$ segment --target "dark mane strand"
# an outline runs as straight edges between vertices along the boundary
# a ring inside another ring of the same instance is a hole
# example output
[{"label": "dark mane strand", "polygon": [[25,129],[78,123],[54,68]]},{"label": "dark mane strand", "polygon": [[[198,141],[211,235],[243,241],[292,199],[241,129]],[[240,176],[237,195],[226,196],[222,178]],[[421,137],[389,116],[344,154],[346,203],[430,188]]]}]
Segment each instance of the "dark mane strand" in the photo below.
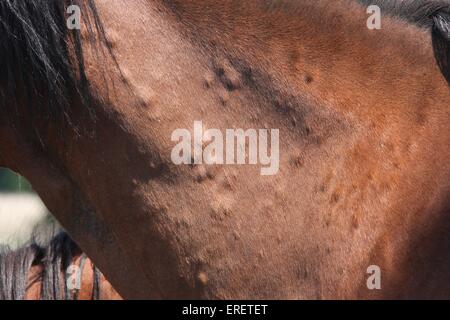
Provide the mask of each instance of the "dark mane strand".
[{"label": "dark mane strand", "polygon": [[448,12],[444,12],[437,14],[434,18],[434,25],[432,31],[433,47],[436,55],[436,59],[439,66],[444,76],[450,85],[450,11]]},{"label": "dark mane strand", "polygon": [[20,117],[18,109],[21,104],[26,106],[31,117],[39,116],[50,119],[57,119],[66,118],[69,111],[69,104],[76,96],[89,110],[89,86],[86,78],[84,65],[82,39],[80,30],[68,30],[67,25],[67,7],[73,4],[79,6],[82,12],[81,21],[87,29],[89,39],[96,37],[100,39],[105,39],[102,25],[93,1],[71,0],[0,0],[0,117]]}]

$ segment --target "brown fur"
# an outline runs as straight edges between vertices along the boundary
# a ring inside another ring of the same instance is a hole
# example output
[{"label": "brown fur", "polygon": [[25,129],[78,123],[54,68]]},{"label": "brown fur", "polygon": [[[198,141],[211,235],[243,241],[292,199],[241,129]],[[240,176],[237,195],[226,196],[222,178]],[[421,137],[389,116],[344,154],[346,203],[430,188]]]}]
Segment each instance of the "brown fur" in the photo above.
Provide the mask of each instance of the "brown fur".
[{"label": "brown fur", "polygon": [[[59,220],[126,298],[370,298],[450,297],[448,274],[450,164],[449,159],[450,90],[435,61],[429,31],[385,16],[382,30],[367,30],[365,9],[352,1],[204,1],[95,1],[122,74],[111,68],[107,57],[101,59],[85,44],[88,80],[96,96],[97,121],[92,124],[74,101],[72,123],[83,130],[81,134],[68,127],[63,138],[58,135],[57,124],[41,123],[45,151],[26,127],[14,132],[11,125],[0,125],[0,163],[16,169],[30,180],[52,212],[60,212]],[[199,168],[172,165],[170,134],[176,128],[190,128],[194,120],[202,120],[208,128],[280,128],[281,158],[279,175],[264,178],[251,166],[206,167],[208,179],[198,179]],[[383,270],[383,290],[366,290],[367,266],[377,263]]]}]

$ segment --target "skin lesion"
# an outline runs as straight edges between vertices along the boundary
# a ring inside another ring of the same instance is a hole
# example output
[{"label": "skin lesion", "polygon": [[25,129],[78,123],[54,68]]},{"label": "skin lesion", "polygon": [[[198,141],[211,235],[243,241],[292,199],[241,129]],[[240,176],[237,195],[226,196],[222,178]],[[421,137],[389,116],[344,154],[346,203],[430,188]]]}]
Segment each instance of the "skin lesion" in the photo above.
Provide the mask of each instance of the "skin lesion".
[{"label": "skin lesion", "polygon": [[241,72],[232,65],[228,59],[224,59],[215,63],[215,67],[214,70],[217,77],[224,87],[226,89],[229,91],[233,91],[239,89],[242,85]]}]

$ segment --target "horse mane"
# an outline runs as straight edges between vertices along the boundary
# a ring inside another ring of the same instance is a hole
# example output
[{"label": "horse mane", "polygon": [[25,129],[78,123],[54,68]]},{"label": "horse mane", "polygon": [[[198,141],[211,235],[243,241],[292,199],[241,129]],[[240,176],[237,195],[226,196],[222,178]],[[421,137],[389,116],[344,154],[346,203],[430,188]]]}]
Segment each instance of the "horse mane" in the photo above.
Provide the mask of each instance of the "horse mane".
[{"label": "horse mane", "polygon": [[[58,300],[71,299],[67,295],[67,289],[63,293],[60,288],[66,288],[66,279],[64,271],[71,263],[79,248],[65,232],[59,232],[46,247],[41,247],[38,243],[33,243],[23,248],[16,250],[9,250],[6,246],[0,247],[0,300],[23,300],[26,294],[29,278],[29,272],[32,265],[39,264],[43,264],[43,269],[42,273],[39,277],[42,283],[40,295],[40,300]],[[100,300],[100,280],[101,274],[98,268],[94,267],[93,300]]]},{"label": "horse mane", "polygon": [[3,245],[0,249],[0,300],[20,300],[24,299],[28,282],[28,273],[38,254],[38,248],[35,246],[29,246],[15,251],[11,251]]},{"label": "horse mane", "polygon": [[[76,96],[80,97],[84,105],[89,106],[89,87],[86,79],[83,55],[82,37],[80,30],[68,30],[66,21],[67,17],[66,10],[69,5],[78,5],[82,11],[83,25],[87,27],[88,38],[92,40],[96,36],[104,39],[104,31],[95,6],[94,0],[25,0],[16,1],[12,0],[0,0],[0,113],[1,117],[19,116],[18,108],[20,104],[25,103],[29,109],[30,115],[46,115],[46,117],[68,115],[70,101]],[[22,97],[17,97],[19,91]]]}]

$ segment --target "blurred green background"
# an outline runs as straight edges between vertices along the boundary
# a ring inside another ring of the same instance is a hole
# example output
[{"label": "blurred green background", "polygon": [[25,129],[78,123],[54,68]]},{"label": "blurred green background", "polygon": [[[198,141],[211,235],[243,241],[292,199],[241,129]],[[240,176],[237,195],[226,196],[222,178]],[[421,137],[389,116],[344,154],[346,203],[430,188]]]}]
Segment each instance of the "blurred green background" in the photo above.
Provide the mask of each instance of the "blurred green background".
[{"label": "blurred green background", "polygon": [[9,170],[4,168],[0,168],[0,193],[9,193],[16,192],[14,193],[22,192],[26,193],[33,192],[31,185],[27,181],[27,180],[20,176]]}]

